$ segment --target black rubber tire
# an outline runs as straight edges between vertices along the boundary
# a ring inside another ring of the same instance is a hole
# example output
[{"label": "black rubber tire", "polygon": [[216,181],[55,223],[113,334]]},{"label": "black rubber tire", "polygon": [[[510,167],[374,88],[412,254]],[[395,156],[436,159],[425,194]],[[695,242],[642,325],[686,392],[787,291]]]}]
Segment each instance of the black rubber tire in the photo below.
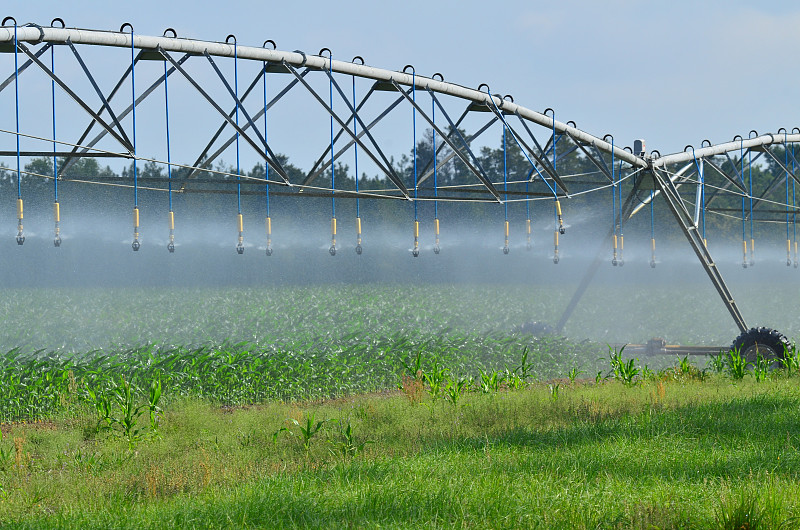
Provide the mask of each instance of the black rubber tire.
[{"label": "black rubber tire", "polygon": [[787,338],[782,334],[775,330],[764,327],[752,328],[740,334],[733,342],[730,349],[733,351],[738,349],[741,353],[750,362],[754,362],[759,351],[764,358],[776,359],[784,358],[786,351],[790,349],[790,344]]}]

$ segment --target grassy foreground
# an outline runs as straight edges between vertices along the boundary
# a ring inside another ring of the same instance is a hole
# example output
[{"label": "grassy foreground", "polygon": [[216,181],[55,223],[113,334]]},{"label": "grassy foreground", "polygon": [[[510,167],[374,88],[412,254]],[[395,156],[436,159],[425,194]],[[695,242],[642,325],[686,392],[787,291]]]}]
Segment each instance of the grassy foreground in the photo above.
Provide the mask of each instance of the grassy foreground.
[{"label": "grassy foreground", "polygon": [[329,401],[226,408],[191,398],[172,403],[161,417],[157,436],[142,437],[132,444],[111,432],[95,434],[96,416],[88,412],[44,423],[6,425],[0,447],[0,527],[145,528],[301,527],[652,528],[796,528],[800,523],[800,398],[798,378],[776,373],[759,383],[752,376],[736,382],[723,375],[710,375],[702,381],[676,374],[627,386],[618,381],[537,383],[516,390],[466,394],[456,402],[432,398],[408,379],[404,390]]}]

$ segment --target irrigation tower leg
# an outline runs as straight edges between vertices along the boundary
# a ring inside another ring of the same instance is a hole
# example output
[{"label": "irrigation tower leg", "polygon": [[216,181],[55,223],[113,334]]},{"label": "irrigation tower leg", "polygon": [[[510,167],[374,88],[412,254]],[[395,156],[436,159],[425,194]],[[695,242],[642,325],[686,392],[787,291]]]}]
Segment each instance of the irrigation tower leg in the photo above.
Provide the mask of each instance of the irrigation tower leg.
[{"label": "irrigation tower leg", "polygon": [[[590,265],[557,324],[555,328],[555,333],[561,333],[567,321],[571,316],[595,275],[600,266],[605,261],[603,257],[610,245],[614,232],[614,227],[612,226],[607,235],[603,240],[594,260]],[[635,186],[628,195],[622,209],[622,219],[618,218],[616,224],[623,226],[625,222],[629,219],[634,206],[634,200],[639,188]]]},{"label": "irrigation tower leg", "polygon": [[671,180],[663,176],[658,168],[651,168],[654,181],[661,192],[668,206],[699,260],[736,324],[742,333],[746,332],[748,328],[733,297],[723,279],[704,242],[698,232],[691,215],[685,208],[678,192]]}]

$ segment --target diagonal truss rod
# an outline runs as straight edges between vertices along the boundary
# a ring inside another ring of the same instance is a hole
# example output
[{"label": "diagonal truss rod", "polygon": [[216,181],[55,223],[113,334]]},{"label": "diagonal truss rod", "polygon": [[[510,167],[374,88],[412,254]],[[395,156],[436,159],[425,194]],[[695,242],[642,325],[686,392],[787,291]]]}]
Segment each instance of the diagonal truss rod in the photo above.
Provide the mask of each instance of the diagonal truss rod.
[{"label": "diagonal truss rod", "polygon": [[714,161],[709,158],[704,158],[705,163],[709,164],[713,169],[727,180],[731,184],[738,188],[741,192],[746,193],[744,186],[733,178],[732,178],[718,165]]},{"label": "diagonal truss rod", "polygon": [[[331,145],[326,145],[324,151],[312,166],[303,181],[304,186],[314,179],[325,170],[328,166],[324,166],[317,171],[321,164],[325,164],[331,149]],[[358,113],[368,101],[375,92],[374,85],[369,90],[363,99],[359,102],[355,112]],[[403,98],[398,98],[395,103],[381,113],[377,120],[373,120],[370,126],[372,126],[389,113]],[[350,141],[345,147],[336,152],[334,158],[339,156],[352,146],[354,142]],[[335,145],[345,133],[341,128],[335,135],[333,143]],[[352,115],[345,122],[348,128],[353,119]]]},{"label": "diagonal truss rod", "polygon": [[[390,169],[391,165],[387,168],[369,148],[362,142],[358,136],[351,131],[333,110],[313,89],[299,74],[295,68],[288,63],[284,63],[284,65],[339,125],[341,129],[345,130],[351,139],[355,141],[378,167],[394,184],[402,193],[406,199],[410,198],[407,188],[396,174]],[[368,133],[368,138],[372,135]]]},{"label": "diagonal truss rod", "polygon": [[76,48],[73,44],[70,39],[67,39],[67,44],[71,50],[93,88],[100,99],[104,108],[106,109],[111,119],[121,135],[130,147],[131,152],[133,149],[133,145],[117,117],[103,93]]},{"label": "diagonal truss rod", "polygon": [[[330,153],[330,146],[326,146],[324,153],[317,161],[304,179],[302,185],[306,185],[311,182],[331,166],[330,157],[326,156]],[[395,108],[403,101],[402,96],[397,99],[378,116],[364,128],[356,135],[360,138],[373,128]],[[340,156],[356,143],[352,140],[350,140],[334,154],[334,159]],[[335,136],[334,143],[338,142],[341,137],[344,133],[344,129],[340,129],[339,133]],[[350,125],[352,117],[346,122]],[[370,94],[374,92],[370,91]]]},{"label": "diagonal truss rod", "polygon": [[[0,85],[0,93],[9,85],[14,82],[15,78],[22,74],[33,62],[31,59],[28,59],[20,66],[16,75],[13,73],[7,77],[5,81]],[[48,43],[44,46],[36,51],[35,55],[37,58],[46,52],[49,48],[53,46],[53,43]]]},{"label": "diagonal truss rod", "polygon": [[[486,124],[473,134],[466,137],[467,144],[470,144],[492,126],[498,119],[493,118],[486,123]],[[433,169],[428,169],[433,161],[434,157],[431,157],[422,170],[423,174],[419,177],[418,184],[421,184],[433,175]],[[456,152],[452,149],[442,159],[437,162],[436,168],[437,170],[442,168],[454,158],[457,156]],[[448,143],[442,142],[436,151],[437,157],[438,158],[438,154],[444,147]],[[466,113],[455,123],[458,126]]]},{"label": "diagonal truss rod", "polygon": [[[223,119],[223,122],[196,160],[191,170],[183,180],[181,190],[185,189],[186,181],[190,179],[194,179],[200,168],[206,168],[228,148],[235,141],[236,135],[232,135],[213,153],[206,158],[208,152],[227,126],[227,121]],[[267,104],[267,111],[275,104],[299,82],[295,78],[289,83]],[[243,101],[261,78],[260,73],[245,93],[241,101]],[[253,115],[253,120],[259,120],[264,114],[264,109],[261,109]],[[304,76],[311,70],[305,69],[300,75]],[[228,114],[231,119],[234,115],[235,109]],[[251,126],[246,123],[242,129],[246,130]]]},{"label": "diagonal truss rod", "polygon": [[[96,123],[93,119],[88,125],[80,137],[71,151],[73,155],[79,151],[83,154],[88,153],[90,149],[100,141],[107,134],[105,130],[100,131],[91,142],[81,149],[80,147],[88,136]],[[142,52],[140,52],[134,59],[133,65],[129,65],[112,90],[107,98],[109,102],[113,99],[127,78],[131,73],[134,66],[139,62]],[[59,167],[59,176],[63,175],[66,170],[78,159],[74,157],[70,157],[66,162]],[[122,120],[132,109],[132,104],[127,110],[120,114]],[[155,87],[154,85],[150,90],[145,92],[140,98],[142,101]],[[99,116],[102,114],[103,106],[97,112]],[[190,55],[186,54],[183,61]]]},{"label": "diagonal truss rod", "polygon": [[564,192],[568,194],[569,192],[550,161],[546,156],[544,151],[535,136],[530,129],[526,122],[518,112],[515,112],[515,114],[534,143],[540,152],[538,156],[533,150],[529,149],[530,154],[535,158],[549,176],[561,187]]},{"label": "diagonal truss rod", "polygon": [[[362,120],[339,85],[328,70],[324,70],[332,85],[336,88],[338,93],[346,105],[351,114],[357,122],[358,122],[375,149],[386,165],[393,173],[398,180],[401,181],[400,177],[398,176],[387,157],[381,149],[380,146]],[[342,131],[350,131],[346,124],[338,120],[342,127]]]},{"label": "diagonal truss rod", "polygon": [[495,198],[498,202],[502,202],[499,194],[489,179],[487,178],[483,169],[469,146],[469,144],[457,128],[450,117],[432,91],[428,90],[436,105],[445,117],[451,127],[451,131],[458,135],[463,144],[465,149],[475,163],[475,166],[464,153],[455,144],[449,136],[436,125],[433,121],[413,100],[409,95],[402,91],[396,81],[391,80],[397,90],[402,92],[407,101],[416,109],[451,148],[466,166],[483,184]]},{"label": "diagonal truss rod", "polygon": [[608,233],[598,249],[594,260],[586,271],[582,279],[564,311],[555,328],[556,333],[560,333],[586,291],[599,268],[603,260],[603,250],[608,248],[608,244],[611,240],[621,217],[626,220],[635,214],[634,207],[634,200],[639,190],[635,185],[631,190],[626,199],[623,206],[621,216],[618,214],[615,224],[610,228]]},{"label": "diagonal truss rod", "polygon": [[651,168],[653,177],[679,227],[686,237],[708,276],[740,331],[745,332],[748,328],[733,297],[723,279],[707,248],[698,232],[691,215],[685,209],[678,193],[668,175],[664,177],[660,168]]},{"label": "diagonal truss rod", "polygon": [[283,179],[285,184],[291,186],[291,184],[288,177],[279,164],[276,164],[268,154],[262,150],[258,144],[240,127],[234,121],[214,100],[185,70],[182,66],[177,63],[171,55],[162,48],[158,46],[157,50],[171,63],[220,115],[224,117],[228,122],[241,136],[265,161]]},{"label": "diagonal truss rod", "polygon": [[18,43],[18,48],[24,53],[47,75],[87,113],[122,145],[128,151],[131,156],[133,155],[133,147],[123,138],[108,124],[85,102],[42,62],[22,43]]},{"label": "diagonal truss rod", "polygon": [[[245,117],[248,123],[257,137],[263,145],[265,151],[272,159],[275,165],[280,168],[279,174],[285,175],[287,173],[275,154],[271,149],[261,131],[256,127],[252,118],[243,105],[243,101],[238,98],[234,90],[217,66],[210,54],[206,51],[204,54],[233,99],[236,105],[234,111],[238,108]],[[256,81],[251,86],[255,85],[262,75],[266,75],[262,72],[256,77]]]}]

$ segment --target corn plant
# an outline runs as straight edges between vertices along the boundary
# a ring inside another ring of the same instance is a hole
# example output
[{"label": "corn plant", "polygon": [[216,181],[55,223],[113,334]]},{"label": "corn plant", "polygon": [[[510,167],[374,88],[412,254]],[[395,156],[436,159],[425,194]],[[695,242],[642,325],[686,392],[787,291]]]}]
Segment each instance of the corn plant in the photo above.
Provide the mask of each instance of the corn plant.
[{"label": "corn plant", "polygon": [[356,440],[351,423],[348,421],[346,426],[341,429],[341,440],[337,442],[331,442],[343,457],[352,457],[363,451],[367,444],[372,444],[375,442],[370,440],[360,441],[356,441]]},{"label": "corn plant", "polygon": [[449,379],[445,388],[445,398],[455,406],[458,404],[463,393],[471,384],[471,380],[467,378],[461,378],[457,380],[453,379]]},{"label": "corn plant", "polygon": [[439,396],[447,379],[449,373],[449,369],[443,367],[437,362],[431,370],[423,372],[423,379],[427,384],[429,393],[434,400]]},{"label": "corn plant", "polygon": [[412,360],[410,354],[401,360],[402,365],[406,373],[412,377],[416,379],[421,379],[423,371],[422,364],[422,352],[418,351],[416,355]]},{"label": "corn plant", "polygon": [[558,384],[549,384],[548,387],[549,387],[550,395],[551,399],[554,401],[558,399],[560,387],[562,385]]},{"label": "corn plant", "polygon": [[510,389],[516,390],[523,389],[526,385],[526,381],[516,373],[510,370],[506,369],[505,373],[502,376],[503,380]]},{"label": "corn plant", "polygon": [[585,373],[583,370],[580,370],[576,367],[572,367],[567,373],[567,375],[570,381],[570,384],[574,384],[575,381],[580,374]]},{"label": "corn plant", "polygon": [[755,362],[752,364],[753,368],[753,374],[755,378],[756,382],[760,382],[764,381],[767,377],[770,371],[771,361],[767,359],[759,352],[757,352]]},{"label": "corn plant", "polygon": [[523,381],[528,379],[531,375],[533,366],[533,363],[528,363],[529,351],[529,347],[525,346],[523,349],[522,356],[520,363],[514,370],[513,372],[520,377]]},{"label": "corn plant", "polygon": [[739,348],[737,348],[729,351],[726,358],[727,369],[730,376],[733,380],[742,380],[747,373],[747,369],[751,364],[741,352]]},{"label": "corn plant", "polygon": [[621,357],[625,347],[620,348],[618,351],[610,346],[608,346],[609,350],[609,360],[611,367],[611,371],[616,379],[620,380],[623,384],[628,385],[634,384],[636,376],[640,374],[640,369],[636,368],[635,364],[638,359],[630,359],[626,361]]},{"label": "corn plant", "polygon": [[503,380],[502,373],[495,370],[488,372],[481,370],[480,375],[479,387],[481,392],[485,394],[498,392]]},{"label": "corn plant", "polygon": [[[131,448],[148,434],[157,435],[157,415],[160,410],[158,404],[160,397],[160,383],[151,383],[149,403],[137,405],[135,392],[130,383],[123,379],[121,383],[112,382],[106,390],[108,395],[90,389],[87,393],[88,400],[93,404],[99,416],[97,427],[98,431],[103,430],[118,433],[127,440]],[[149,411],[151,423],[149,429],[140,425],[140,418]]]},{"label": "corn plant", "polygon": [[794,344],[789,348],[785,348],[784,355],[778,359],[782,368],[789,374],[797,374],[800,370],[800,352],[798,352]]},{"label": "corn plant", "polygon": [[720,351],[717,355],[711,356],[707,364],[708,368],[718,375],[724,372],[727,364],[726,358],[726,354],[724,352]]},{"label": "corn plant", "polygon": [[307,414],[303,423],[291,417],[289,421],[298,428],[298,435],[291,431],[288,431],[296,436],[300,436],[302,445],[307,454],[310,449],[311,441],[322,429],[326,423],[337,421],[333,419],[323,420],[316,420],[315,413],[312,412]]}]

